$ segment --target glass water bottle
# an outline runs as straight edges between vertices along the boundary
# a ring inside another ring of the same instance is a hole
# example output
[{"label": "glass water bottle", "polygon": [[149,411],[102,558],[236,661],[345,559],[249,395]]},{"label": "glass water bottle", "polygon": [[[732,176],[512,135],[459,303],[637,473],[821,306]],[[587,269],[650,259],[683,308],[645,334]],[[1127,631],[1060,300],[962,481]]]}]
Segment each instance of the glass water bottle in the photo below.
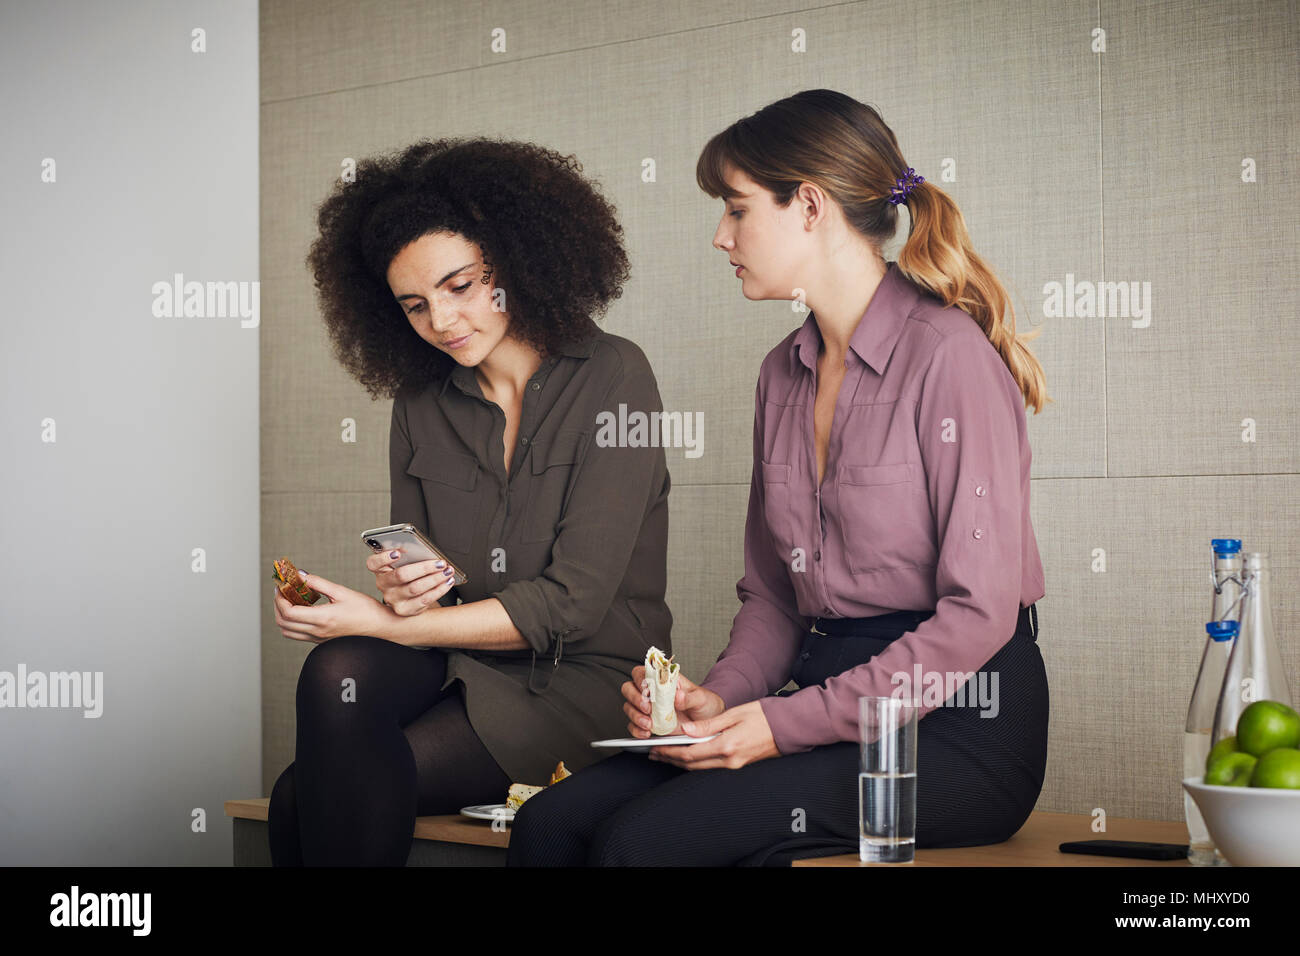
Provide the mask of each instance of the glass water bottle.
[{"label": "glass water bottle", "polygon": [[[1202,779],[1211,745],[1214,718],[1234,638],[1238,631],[1238,623],[1230,620],[1206,623],[1207,639],[1189,708],[1184,739],[1184,778]],[[1227,861],[1218,853],[1201,814],[1190,794],[1184,788],[1183,793],[1186,824],[1189,836],[1188,862],[1196,866],[1227,866]]]},{"label": "glass water bottle", "polygon": [[1276,641],[1272,624],[1269,562],[1266,554],[1255,552],[1246,555],[1243,561],[1240,630],[1229,659],[1215,715],[1212,746],[1222,738],[1235,735],[1238,718],[1245,708],[1257,700],[1272,700],[1294,707]]},{"label": "glass water bottle", "polygon": [[[1211,540],[1212,552],[1211,577],[1213,589],[1210,617],[1205,629],[1207,634],[1185,724],[1184,749],[1184,778],[1202,778],[1213,735],[1215,714],[1237,628],[1242,561],[1240,538],[1217,538]],[[1183,794],[1186,822],[1189,835],[1189,863],[1201,866],[1226,865],[1226,860],[1216,851],[1199,810],[1191,796],[1184,789]]]}]

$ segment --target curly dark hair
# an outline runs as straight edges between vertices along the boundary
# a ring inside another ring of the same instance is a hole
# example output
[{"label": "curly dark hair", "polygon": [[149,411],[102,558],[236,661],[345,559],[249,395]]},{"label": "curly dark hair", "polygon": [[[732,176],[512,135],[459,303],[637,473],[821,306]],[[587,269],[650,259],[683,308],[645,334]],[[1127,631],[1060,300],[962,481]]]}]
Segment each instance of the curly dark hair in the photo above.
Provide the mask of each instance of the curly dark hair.
[{"label": "curly dark hair", "polygon": [[456,361],[417,335],[385,278],[392,259],[409,243],[431,233],[452,232],[481,247],[485,265],[484,284],[493,278],[494,264],[502,265],[495,284],[505,291],[510,322],[507,334],[547,355],[568,344],[584,341],[598,330],[594,321],[620,293],[630,269],[615,209],[581,173],[578,160],[535,144],[482,138],[421,140],[397,152],[362,159],[357,165],[355,182],[340,181],[318,208],[319,235],[305,261],[314,276],[322,313],[339,362],[375,397],[393,398],[405,386],[421,386],[449,371]]}]

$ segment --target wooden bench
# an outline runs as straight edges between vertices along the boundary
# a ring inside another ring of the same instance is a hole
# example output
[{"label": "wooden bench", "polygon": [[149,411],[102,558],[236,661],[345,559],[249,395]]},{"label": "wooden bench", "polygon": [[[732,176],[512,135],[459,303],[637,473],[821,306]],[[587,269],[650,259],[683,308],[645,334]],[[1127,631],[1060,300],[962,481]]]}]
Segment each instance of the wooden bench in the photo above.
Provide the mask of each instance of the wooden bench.
[{"label": "wooden bench", "polygon": [[[509,836],[508,825],[505,831],[494,831],[490,821],[477,821],[456,814],[450,815],[421,816],[416,818],[411,851],[406,866],[504,866]],[[225,814],[234,820],[234,866],[271,866],[267,823],[269,798],[230,800],[225,803]]]},{"label": "wooden bench", "polygon": [[[1004,843],[974,847],[918,850],[911,864],[862,864],[855,853],[793,861],[793,866],[861,866],[865,865],[924,866],[1190,866],[1186,860],[1152,861],[1060,853],[1058,846],[1064,842],[1098,839],[1126,840],[1186,844],[1188,837],[1184,822],[1109,818],[1105,834],[1091,831],[1091,816],[1035,811],[1018,833]],[[417,816],[408,866],[504,866],[510,830],[494,831],[490,822],[472,820],[459,815]],[[234,866],[271,866],[267,828],[268,798],[226,801],[225,812],[234,822]]]}]

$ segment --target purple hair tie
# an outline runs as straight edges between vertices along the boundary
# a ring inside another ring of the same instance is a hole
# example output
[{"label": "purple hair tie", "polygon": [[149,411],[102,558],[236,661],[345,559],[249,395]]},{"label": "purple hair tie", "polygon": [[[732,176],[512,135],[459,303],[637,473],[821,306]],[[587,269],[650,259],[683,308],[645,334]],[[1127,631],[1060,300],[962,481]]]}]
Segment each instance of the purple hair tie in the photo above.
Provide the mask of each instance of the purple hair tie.
[{"label": "purple hair tie", "polygon": [[889,190],[891,194],[888,201],[895,206],[905,201],[917,184],[925,181],[923,177],[915,173],[914,168],[908,167],[906,174],[896,180],[896,185]]}]

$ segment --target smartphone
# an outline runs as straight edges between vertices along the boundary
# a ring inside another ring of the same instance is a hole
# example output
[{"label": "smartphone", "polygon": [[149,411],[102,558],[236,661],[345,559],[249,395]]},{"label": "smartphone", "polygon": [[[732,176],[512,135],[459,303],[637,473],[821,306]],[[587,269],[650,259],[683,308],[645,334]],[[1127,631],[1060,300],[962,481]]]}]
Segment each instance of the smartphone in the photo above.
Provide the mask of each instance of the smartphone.
[{"label": "smartphone", "polygon": [[453,570],[453,585],[463,585],[468,579],[467,575],[438,548],[410,523],[399,523],[362,532],[363,543],[374,553],[402,550],[402,556],[391,563],[394,568],[427,560],[442,560]]},{"label": "smartphone", "polygon": [[1188,844],[1170,844],[1133,841],[1099,840],[1083,841],[1062,843],[1059,847],[1060,852],[1143,859],[1168,860],[1187,858],[1188,853]]}]

